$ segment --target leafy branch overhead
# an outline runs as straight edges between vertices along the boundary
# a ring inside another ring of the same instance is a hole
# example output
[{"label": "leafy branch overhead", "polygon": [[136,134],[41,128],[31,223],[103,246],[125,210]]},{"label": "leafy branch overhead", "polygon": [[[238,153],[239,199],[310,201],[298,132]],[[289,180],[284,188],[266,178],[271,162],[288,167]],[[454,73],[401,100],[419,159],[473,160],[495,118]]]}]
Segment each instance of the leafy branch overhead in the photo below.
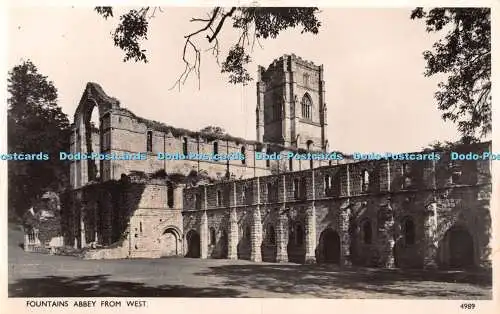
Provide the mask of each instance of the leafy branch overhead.
[{"label": "leafy branch overhead", "polygon": [[[321,24],[317,18],[318,8],[264,7],[234,7],[228,8],[214,7],[206,16],[189,19],[193,23],[200,23],[200,27],[195,31],[184,35],[185,40],[182,52],[182,59],[185,65],[184,70],[176,81],[173,87],[179,87],[184,84],[189,76],[193,73],[200,79],[201,59],[202,52],[211,52],[221,67],[221,72],[229,74],[229,82],[236,84],[248,84],[252,79],[246,67],[251,61],[250,54],[253,50],[256,43],[261,47],[260,39],[276,38],[283,31],[290,28],[301,27],[301,33],[308,33],[317,34]],[[141,42],[147,39],[149,28],[149,21],[159,12],[163,12],[161,8],[155,7],[143,7],[137,10],[130,10],[119,17],[120,21],[113,35],[114,44],[125,52],[124,61],[147,62],[146,50],[141,48]],[[221,32],[229,28],[236,30],[239,34],[238,40],[228,47],[228,52],[221,65],[219,61],[221,50],[219,40]],[[113,7],[95,7],[96,12],[106,19],[115,17]],[[202,50],[198,42],[201,38],[209,45],[208,49]]]},{"label": "leafy branch overhead", "polygon": [[490,134],[492,125],[491,116],[491,20],[489,8],[435,8],[427,11],[421,8],[416,8],[411,15],[411,19],[424,19],[427,27],[427,32],[446,32],[446,36],[433,45],[433,51],[424,51],[424,57],[427,62],[425,76],[431,76],[441,74],[447,75],[447,81],[439,83],[435,97],[438,102],[438,107],[443,113],[443,120],[450,120],[458,124],[458,128],[463,137],[463,141],[473,141]]}]

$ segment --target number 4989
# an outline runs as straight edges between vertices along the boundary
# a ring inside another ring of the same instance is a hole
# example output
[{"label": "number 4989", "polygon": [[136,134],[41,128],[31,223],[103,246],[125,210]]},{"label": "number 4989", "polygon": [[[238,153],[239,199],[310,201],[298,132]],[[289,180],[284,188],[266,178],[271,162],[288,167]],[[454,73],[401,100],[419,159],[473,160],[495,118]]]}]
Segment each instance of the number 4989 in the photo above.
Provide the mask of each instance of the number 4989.
[{"label": "number 4989", "polygon": [[460,306],[461,309],[470,310],[471,310],[475,308],[475,304],[473,303],[462,303]]}]

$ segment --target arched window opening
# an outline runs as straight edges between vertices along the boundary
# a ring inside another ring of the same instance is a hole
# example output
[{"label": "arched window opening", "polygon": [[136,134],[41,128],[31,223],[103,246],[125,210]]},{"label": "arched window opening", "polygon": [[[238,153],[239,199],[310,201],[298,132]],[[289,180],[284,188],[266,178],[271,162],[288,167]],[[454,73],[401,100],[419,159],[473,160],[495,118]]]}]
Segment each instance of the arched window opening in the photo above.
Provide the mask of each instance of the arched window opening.
[{"label": "arched window opening", "polygon": [[218,142],[214,142],[213,145],[213,154],[218,154]]},{"label": "arched window opening", "polygon": [[361,177],[362,186],[361,188],[362,192],[367,192],[369,187],[370,176],[368,171],[366,170],[365,169],[362,173],[362,179]]},{"label": "arched window opening", "polygon": [[404,241],[405,245],[411,245],[415,244],[415,226],[413,220],[410,218],[406,218],[404,222],[403,228],[404,230]]},{"label": "arched window opening", "polygon": [[168,182],[167,185],[167,204],[169,208],[173,208],[174,204],[174,191],[173,186],[171,182]]},{"label": "arched window opening", "polygon": [[364,244],[371,244],[372,242],[372,228],[371,223],[369,220],[365,220],[362,225],[362,229],[363,241]]},{"label": "arched window opening", "polygon": [[217,206],[222,206],[223,202],[222,197],[222,192],[223,191],[219,190],[217,192]]},{"label": "arched window opening", "polygon": [[215,245],[216,243],[216,232],[214,228],[212,228],[214,227],[210,228],[210,245]]},{"label": "arched window opening", "polygon": [[142,223],[141,221],[139,224],[139,232],[142,233],[143,232]]},{"label": "arched window opening", "polygon": [[305,94],[302,99],[302,117],[305,119],[311,119],[312,103],[312,101],[309,95],[307,94]]},{"label": "arched window opening", "polygon": [[330,175],[326,174],[328,175],[325,175],[324,180],[324,184],[325,194],[328,194],[331,188],[331,184],[332,184]]},{"label": "arched window opening", "polygon": [[245,146],[242,146],[241,149],[242,161],[241,159],[242,164],[246,164],[246,151]]},{"label": "arched window opening", "polygon": [[188,154],[188,139],[189,138],[185,137],[183,139],[183,154],[186,155]]},{"label": "arched window opening", "polygon": [[147,131],[147,152],[152,152],[152,139],[153,135],[152,131]]},{"label": "arched window opening", "polygon": [[293,160],[291,157],[289,160],[289,170],[292,171],[293,171]]}]

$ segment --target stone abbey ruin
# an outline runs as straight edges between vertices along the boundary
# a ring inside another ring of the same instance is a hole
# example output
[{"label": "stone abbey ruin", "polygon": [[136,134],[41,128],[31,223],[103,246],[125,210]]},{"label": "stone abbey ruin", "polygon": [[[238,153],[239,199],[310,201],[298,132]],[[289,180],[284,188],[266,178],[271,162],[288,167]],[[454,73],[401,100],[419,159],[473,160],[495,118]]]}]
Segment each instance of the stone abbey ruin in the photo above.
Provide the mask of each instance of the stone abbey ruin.
[{"label": "stone abbey ruin", "polygon": [[[259,262],[335,263],[341,266],[352,265],[387,267],[491,267],[491,233],[490,202],[491,188],[490,161],[452,161],[444,151],[440,160],[412,161],[382,160],[357,161],[350,158],[339,160],[301,160],[269,161],[255,159],[255,152],[331,152],[327,136],[327,111],[322,67],[291,54],[280,57],[267,68],[258,67],[256,126],[257,140],[251,141],[226,135],[195,132],[140,118],[120,105],[117,99],[107,96],[98,84],[88,83],[75,113],[71,143],[71,153],[146,153],[146,160],[84,160],[71,162],[71,188],[57,198],[58,219],[49,216],[25,231],[25,250],[57,252],[60,247],[79,248],[87,259],[136,258],[157,258],[171,256],[204,258],[246,259]],[[245,156],[244,160],[215,161],[193,160],[158,160],[157,152],[185,153],[239,153]],[[454,151],[473,152],[490,151],[491,142],[458,147]],[[93,110],[98,110],[100,121],[98,128],[91,126],[90,119]]]}]

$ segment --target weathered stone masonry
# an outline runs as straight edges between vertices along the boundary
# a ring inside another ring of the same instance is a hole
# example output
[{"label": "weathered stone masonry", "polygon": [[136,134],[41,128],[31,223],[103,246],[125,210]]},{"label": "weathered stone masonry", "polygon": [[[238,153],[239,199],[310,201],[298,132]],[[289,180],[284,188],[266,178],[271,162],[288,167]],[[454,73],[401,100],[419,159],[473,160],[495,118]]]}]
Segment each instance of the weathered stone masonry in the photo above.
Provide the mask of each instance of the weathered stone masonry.
[{"label": "weathered stone masonry", "polygon": [[[243,259],[276,262],[293,261],[305,263],[312,262],[329,262],[345,265],[353,264],[386,267],[456,267],[479,266],[488,267],[490,263],[490,220],[487,199],[491,191],[489,161],[476,161],[450,162],[447,152],[442,152],[440,161],[368,161],[325,167],[309,170],[188,188],[184,190],[184,230],[188,232],[198,232],[199,226],[195,217],[206,214],[208,223],[205,227],[214,230],[215,239],[203,241],[209,251],[218,244],[219,234],[228,234],[231,251],[234,257],[234,242],[238,242],[236,256]],[[488,151],[488,143],[459,148],[464,151]],[[197,197],[206,197],[204,208],[196,207]],[[211,257],[221,257],[215,253]]]}]

